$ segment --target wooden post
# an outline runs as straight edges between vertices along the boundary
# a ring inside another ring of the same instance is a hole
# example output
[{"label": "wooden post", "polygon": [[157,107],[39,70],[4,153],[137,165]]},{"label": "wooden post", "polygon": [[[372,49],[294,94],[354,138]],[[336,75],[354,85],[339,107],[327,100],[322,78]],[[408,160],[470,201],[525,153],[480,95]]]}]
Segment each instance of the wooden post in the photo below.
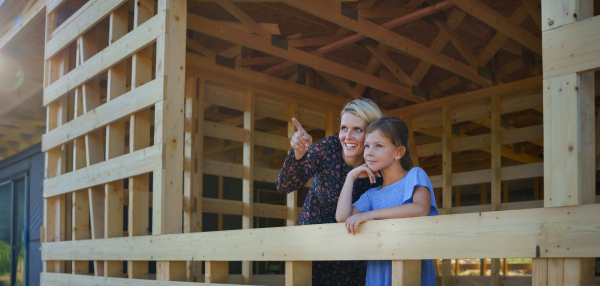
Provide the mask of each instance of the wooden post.
[{"label": "wooden post", "polygon": [[[223,199],[223,176],[218,176],[218,197],[219,199]],[[220,213],[218,215],[218,229],[219,231],[223,230],[223,215],[224,214]]]},{"label": "wooden post", "polygon": [[205,261],[205,283],[229,283],[229,261]]},{"label": "wooden post", "polygon": [[[156,78],[164,78],[165,82],[164,92],[166,93],[163,101],[158,102],[155,106],[155,122],[154,145],[163,145],[163,167],[153,173],[153,223],[152,227],[153,235],[182,233],[183,209],[183,183],[184,125],[185,71],[186,32],[187,14],[187,0],[158,0],[158,11],[165,11],[167,15],[166,22],[167,32],[156,39]],[[157,261],[157,280],[176,281],[186,281],[186,266],[184,261]]]},{"label": "wooden post", "polygon": [[[561,43],[560,34],[573,36],[581,27],[566,33],[579,22],[593,16],[593,0],[575,0],[566,5],[560,0],[544,0],[542,7],[542,27],[544,68],[543,94],[544,134],[544,207],[556,207],[571,206],[595,203],[595,182],[596,164],[595,147],[594,72],[588,72],[589,68],[583,67],[575,61],[581,55],[564,50],[570,43]],[[536,259],[533,271],[534,285],[592,285],[594,273],[593,266],[595,258],[553,258],[547,260],[547,269],[544,260]],[[556,51],[570,55],[568,61],[573,64],[568,68],[556,64]],[[552,46],[547,43],[557,43]]]},{"label": "wooden post", "polygon": [[[442,167],[442,173],[443,211],[443,215],[452,214],[452,117],[450,106],[442,106],[442,126],[443,130],[442,145],[442,158],[443,162]],[[442,263],[442,286],[451,286],[451,261],[448,259],[444,259]]]},{"label": "wooden post", "polygon": [[[254,173],[254,136],[255,94],[252,92],[246,92],[244,96],[244,131],[243,154],[243,219],[242,224],[244,229],[253,229],[253,213]],[[242,284],[248,285],[252,283],[252,261],[242,261]]]},{"label": "wooden post", "polygon": [[[201,78],[197,81],[196,116],[196,130],[194,136],[196,136],[196,154],[195,158],[196,168],[196,180],[194,193],[195,201],[195,227],[194,225],[195,232],[202,232],[203,208],[203,166],[204,126],[204,104],[205,84],[205,80]],[[202,275],[202,261],[193,261],[191,266],[193,270],[193,282],[199,282]],[[222,199],[222,177],[220,176],[220,189],[219,193]],[[222,229],[222,216],[220,213],[220,225]]]},{"label": "wooden post", "polygon": [[[501,148],[500,139],[501,127],[500,104],[500,99],[498,95],[492,95],[491,98],[491,176],[491,201],[492,211],[501,211],[501,206]],[[491,258],[491,286],[500,286],[500,279],[499,275],[500,267],[500,263],[499,258]]]},{"label": "wooden post", "polygon": [[407,125],[408,129],[409,138],[408,143],[411,153],[413,164],[415,167],[419,167],[419,163],[418,156],[416,151],[416,147],[413,130],[411,117],[410,115],[406,115],[401,118],[401,119],[405,121]]},{"label": "wooden post", "polygon": [[533,258],[532,263],[532,285],[535,286],[547,286],[548,284],[548,259],[546,258]]},{"label": "wooden post", "polygon": [[285,286],[312,286],[312,261],[285,261]]},{"label": "wooden post", "polygon": [[392,261],[392,286],[404,286],[421,285],[421,260],[399,260],[395,261]]},{"label": "wooden post", "polygon": [[[287,194],[287,211],[288,209],[286,224],[288,226],[292,226],[296,225],[297,221],[297,190]],[[298,118],[298,103],[288,103],[288,138],[291,139],[295,132],[296,128],[293,122],[292,123],[292,118]],[[326,125],[330,123],[329,118],[326,118]],[[331,114],[331,120],[333,120],[333,114]],[[326,131],[326,136],[332,136],[327,134],[327,129]],[[333,126],[333,122],[331,122],[331,126]]]},{"label": "wooden post", "polygon": [[[196,185],[195,172],[196,163],[195,165],[196,129],[196,109],[198,106],[196,102],[197,84],[197,78],[192,76],[187,76],[185,80],[185,124],[184,129],[185,133],[184,154],[184,199],[183,208],[184,212],[183,225],[183,229],[184,233],[190,233],[194,232],[195,224],[194,220],[196,216],[195,209],[195,195]],[[186,281],[193,282],[195,275],[196,265],[196,261],[186,261]]]},{"label": "wooden post", "polygon": [[[123,180],[119,180],[105,185],[105,238],[119,237],[123,237]],[[123,155],[125,150],[124,139],[125,141],[125,121],[121,120],[106,126],[106,160],[108,160]],[[107,101],[113,100],[126,92],[127,66],[126,60],[108,70],[107,97]],[[123,36],[128,33],[128,5],[123,5],[110,15],[109,45],[113,43]],[[123,273],[123,265],[122,261],[106,261],[104,271],[105,277],[122,277]]]}]

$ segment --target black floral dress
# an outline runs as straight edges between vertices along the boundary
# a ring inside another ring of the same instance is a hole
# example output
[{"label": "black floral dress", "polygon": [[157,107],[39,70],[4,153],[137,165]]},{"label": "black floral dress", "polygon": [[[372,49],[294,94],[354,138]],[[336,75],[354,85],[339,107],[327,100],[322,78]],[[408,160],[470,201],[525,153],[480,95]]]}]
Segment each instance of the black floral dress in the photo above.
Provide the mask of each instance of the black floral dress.
[{"label": "black floral dress", "polygon": [[[293,149],[289,152],[276,182],[279,193],[286,194],[303,187],[309,179],[314,178],[306,198],[297,225],[305,225],[331,223],[336,223],[335,215],[339,196],[347,175],[353,169],[344,162],[341,143],[337,136],[330,136],[313,145],[302,159],[296,161]],[[365,285],[366,269],[366,261],[313,261],[312,286],[327,285]],[[370,188],[382,184],[382,179],[378,178],[377,184],[372,185],[367,178],[355,180],[352,202],[356,202],[364,192]]]}]

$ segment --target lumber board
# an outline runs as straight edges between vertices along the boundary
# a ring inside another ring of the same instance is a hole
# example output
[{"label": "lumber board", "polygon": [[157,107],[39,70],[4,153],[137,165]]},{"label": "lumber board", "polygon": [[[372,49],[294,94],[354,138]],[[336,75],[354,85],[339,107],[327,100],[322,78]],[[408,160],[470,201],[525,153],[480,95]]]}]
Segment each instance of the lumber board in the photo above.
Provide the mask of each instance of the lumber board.
[{"label": "lumber board", "polygon": [[235,286],[239,284],[208,283],[180,282],[176,281],[146,280],[148,279],[133,279],[110,277],[101,277],[85,275],[80,275],[61,273],[41,273],[41,285],[48,286],[77,285],[95,285],[100,286],[107,285],[128,285],[151,286],[190,286],[194,285],[209,286]]},{"label": "lumber board", "polygon": [[285,286],[308,286],[312,285],[312,261],[285,261]]},{"label": "lumber board", "polygon": [[421,285],[421,260],[393,260],[392,263],[392,285],[402,286],[417,285]]},{"label": "lumber board", "polygon": [[570,25],[578,21],[592,17],[594,12],[594,1],[572,1],[568,2],[558,1],[544,1],[544,2],[541,8],[542,20],[542,34],[550,30]]},{"label": "lumber board", "polygon": [[590,203],[595,183],[594,178],[595,150],[594,118],[595,114],[594,105],[593,87],[594,81],[593,72],[581,74],[572,74],[544,80],[544,188],[545,207],[552,207]]},{"label": "lumber board", "polygon": [[444,106],[442,109],[442,125],[443,123],[442,146],[442,190],[444,215],[452,213],[452,188],[453,184],[452,163],[452,144],[453,138],[452,133],[451,106]]},{"label": "lumber board", "polygon": [[94,109],[94,112],[88,112],[47,133],[42,136],[42,151],[44,152],[83,136],[126,117],[132,114],[149,108],[164,98],[163,90],[164,86],[164,78],[159,78],[152,81],[147,84],[128,92]]},{"label": "lumber board", "polygon": [[[77,87],[104,72],[128,57],[154,42],[160,35],[165,33],[165,24],[166,12],[163,11],[154,16],[154,17],[93,56],[77,67],[44,89],[44,96],[43,105],[45,106],[69,92],[73,91]],[[161,76],[157,74],[157,79]]]},{"label": "lumber board", "polygon": [[[538,163],[535,163],[519,165],[501,168],[501,180],[513,180],[530,178],[543,177],[544,173],[544,165],[543,161]],[[470,185],[491,182],[491,169],[484,169],[475,171],[456,173],[452,173],[452,185],[455,186]],[[430,179],[434,188],[442,187],[442,178],[441,174],[436,176],[430,176]]]},{"label": "lumber board", "polygon": [[[42,260],[75,260],[79,259],[116,260],[122,259],[135,260],[168,259],[172,261],[201,260],[224,261],[251,260],[255,261],[308,260],[316,261],[321,260],[391,259],[400,260],[411,259],[488,258],[537,257],[546,258],[563,257],[600,257],[600,249],[596,243],[600,238],[600,205],[582,205],[584,206],[509,211],[369,221],[361,225],[359,235],[346,235],[344,223],[332,224],[186,234],[175,234],[145,237],[107,239],[98,241],[88,240],[42,243]],[[489,248],[491,241],[497,247]],[[333,238],[337,243],[330,243]]]},{"label": "lumber board", "polygon": [[463,104],[467,102],[475,101],[484,98],[488,98],[493,95],[503,95],[534,88],[540,88],[542,85],[542,76],[536,76],[525,79],[489,87],[457,94],[417,104],[388,111],[388,114],[396,116],[400,116],[404,114],[419,114],[431,110],[435,110],[440,108],[445,105],[454,106]]},{"label": "lumber board", "polygon": [[600,34],[597,29],[600,25],[600,17],[596,16],[576,23],[547,31],[542,34],[543,42],[543,73],[544,79],[548,79],[573,73],[581,73],[600,69]]},{"label": "lumber board", "polygon": [[[501,124],[500,107],[500,100],[498,95],[493,95],[491,98],[491,141],[490,139],[491,147],[491,198],[492,210],[496,211],[500,210],[501,198],[501,149],[502,145],[500,143]],[[496,274],[494,280],[498,280],[498,276],[499,262],[492,261],[492,274]]]},{"label": "lumber board", "polygon": [[78,170],[45,180],[44,198],[55,196],[90,187],[154,171],[160,167],[162,163],[162,152],[163,146],[160,144],[137,151]]},{"label": "lumber board", "polygon": [[55,30],[47,41],[45,48],[45,58],[46,60],[54,56],[62,49],[70,44],[92,28],[103,19],[113,12],[126,2],[126,0],[108,0],[104,1],[98,0],[92,0],[74,14],[71,19],[69,19]]}]

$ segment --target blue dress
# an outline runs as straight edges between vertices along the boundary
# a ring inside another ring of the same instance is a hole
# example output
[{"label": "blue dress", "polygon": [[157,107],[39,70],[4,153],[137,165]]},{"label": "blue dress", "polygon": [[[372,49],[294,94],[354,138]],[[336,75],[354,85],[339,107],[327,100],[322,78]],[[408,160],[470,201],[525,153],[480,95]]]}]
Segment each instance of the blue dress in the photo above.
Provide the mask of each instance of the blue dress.
[{"label": "blue dress", "polygon": [[[372,188],[363,194],[357,202],[352,204],[362,212],[408,204],[413,202],[413,195],[414,189],[418,186],[423,186],[429,189],[431,196],[431,207],[429,216],[434,216],[438,215],[436,203],[432,185],[427,175],[424,170],[418,167],[414,167],[406,174],[404,178],[386,187],[379,190],[379,187]],[[367,262],[367,269],[366,286],[378,286],[391,285],[391,278],[392,276],[390,260],[372,260]],[[435,269],[432,260],[422,260],[421,265],[421,286],[435,286]]]}]

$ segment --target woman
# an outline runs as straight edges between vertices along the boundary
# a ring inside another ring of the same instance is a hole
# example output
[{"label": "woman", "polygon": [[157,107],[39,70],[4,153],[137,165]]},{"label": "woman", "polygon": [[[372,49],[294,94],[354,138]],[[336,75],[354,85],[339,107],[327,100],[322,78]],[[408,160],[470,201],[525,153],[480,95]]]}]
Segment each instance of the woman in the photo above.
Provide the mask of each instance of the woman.
[{"label": "woman", "polygon": [[[363,155],[364,147],[365,132],[368,125],[382,116],[382,112],[374,102],[368,99],[357,99],[347,104],[341,112],[341,122],[339,136],[331,136],[322,140],[311,147],[312,137],[305,131],[297,120],[292,119],[298,130],[291,139],[292,148],[286,159],[276,182],[279,193],[286,194],[303,187],[309,179],[314,178],[306,198],[297,225],[304,225],[330,223],[336,223],[335,217],[338,198],[348,173],[353,169],[365,163]],[[366,261],[318,261],[313,263],[313,286],[324,285],[364,285],[366,274]],[[356,202],[364,192],[373,187],[382,184],[379,177],[376,184],[371,185],[369,178],[355,180],[352,202]]]}]

